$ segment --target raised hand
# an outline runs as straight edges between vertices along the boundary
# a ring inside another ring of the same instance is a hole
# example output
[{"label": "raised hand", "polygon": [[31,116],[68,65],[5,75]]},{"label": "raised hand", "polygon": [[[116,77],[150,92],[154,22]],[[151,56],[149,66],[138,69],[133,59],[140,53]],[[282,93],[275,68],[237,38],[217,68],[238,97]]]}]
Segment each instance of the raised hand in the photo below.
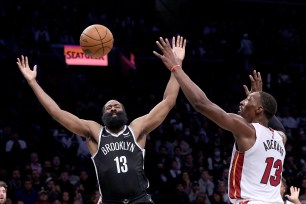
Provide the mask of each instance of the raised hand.
[{"label": "raised hand", "polygon": [[172,49],[173,51],[176,55],[181,64],[184,59],[185,55],[186,39],[185,40],[182,36],[178,35],[177,38],[173,37],[172,40]]},{"label": "raised hand", "polygon": [[21,59],[19,58],[17,58],[17,64],[21,72],[27,81],[28,82],[33,81],[31,80],[36,79],[37,73],[37,68],[36,64],[33,68],[33,70],[30,69],[28,61],[28,57],[26,56],[21,55]]},{"label": "raised hand", "polygon": [[262,91],[262,88],[263,84],[260,72],[258,72],[255,70],[253,70],[253,76],[251,75],[249,75],[249,78],[251,82],[251,87],[250,91],[246,85],[243,85],[244,90],[247,97],[250,93],[260,91]]},{"label": "raised hand", "polygon": [[290,195],[285,195],[286,198],[289,198],[287,199],[295,204],[300,203],[299,198],[300,188],[299,188],[292,186],[290,188]]},{"label": "raised hand", "polygon": [[177,40],[177,42],[176,43],[174,38],[174,41],[175,49],[178,53],[180,56],[179,58],[176,53],[172,48],[167,38],[165,39],[164,40],[161,36],[159,39],[159,41],[156,41],[156,43],[161,51],[162,51],[162,54],[160,54],[155,51],[153,51],[153,54],[162,60],[166,67],[170,70],[175,66],[181,65],[182,60],[184,57],[185,53],[186,52],[181,50],[184,49],[183,42],[181,47],[180,45],[181,40]]}]

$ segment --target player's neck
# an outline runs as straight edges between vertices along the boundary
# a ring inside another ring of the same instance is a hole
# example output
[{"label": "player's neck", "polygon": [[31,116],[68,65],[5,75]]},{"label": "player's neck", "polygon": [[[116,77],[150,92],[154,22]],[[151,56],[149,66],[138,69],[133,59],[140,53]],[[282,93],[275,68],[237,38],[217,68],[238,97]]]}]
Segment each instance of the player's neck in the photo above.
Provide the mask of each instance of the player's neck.
[{"label": "player's neck", "polygon": [[110,132],[116,134],[123,130],[124,126],[121,127],[117,129],[111,129],[107,127],[105,128]]}]

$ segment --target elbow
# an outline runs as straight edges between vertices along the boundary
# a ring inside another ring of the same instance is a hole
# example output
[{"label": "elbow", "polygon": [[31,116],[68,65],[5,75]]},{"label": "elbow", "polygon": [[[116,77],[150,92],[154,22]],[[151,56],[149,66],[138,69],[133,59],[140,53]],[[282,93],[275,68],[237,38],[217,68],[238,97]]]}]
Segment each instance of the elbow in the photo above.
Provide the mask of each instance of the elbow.
[{"label": "elbow", "polygon": [[58,121],[61,114],[60,111],[61,113],[61,109],[57,108],[59,109],[52,109],[48,111],[48,112],[54,120]]},{"label": "elbow", "polygon": [[170,109],[171,109],[176,105],[176,101],[177,97],[175,96],[171,97],[173,96],[169,97],[167,97],[163,99],[165,103],[166,103],[169,108]]},{"label": "elbow", "polygon": [[200,107],[203,107],[201,102],[197,102],[199,101],[195,102],[192,104],[192,105],[194,109],[198,112],[199,112],[203,109]]},{"label": "elbow", "polygon": [[198,112],[207,112],[210,106],[210,101],[208,100],[206,100],[202,98],[198,98],[196,99],[191,103],[194,109]]},{"label": "elbow", "polygon": [[170,100],[168,103],[170,109],[173,109],[171,108],[175,107],[176,103],[176,100]]}]

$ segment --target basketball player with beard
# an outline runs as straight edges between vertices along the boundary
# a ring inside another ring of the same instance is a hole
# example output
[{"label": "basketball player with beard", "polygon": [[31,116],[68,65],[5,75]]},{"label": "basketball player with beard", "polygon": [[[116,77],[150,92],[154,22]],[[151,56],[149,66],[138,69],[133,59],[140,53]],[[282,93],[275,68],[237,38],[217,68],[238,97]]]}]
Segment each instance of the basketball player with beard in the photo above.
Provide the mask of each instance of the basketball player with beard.
[{"label": "basketball player with beard", "polygon": [[[102,109],[102,121],[104,126],[94,121],[81,119],[74,115],[60,108],[57,104],[41,87],[36,80],[37,72],[37,68],[36,64],[31,70],[27,57],[21,56],[21,58],[17,58],[17,64],[21,72],[41,104],[50,115],[58,122],[70,131],[75,134],[86,138],[87,145],[92,157],[96,172],[98,182],[103,204],[120,203],[138,204],[153,203],[151,198],[147,191],[149,183],[144,173],[144,158],[146,141],[148,134],[160,125],[174,106],[179,90],[179,85],[172,73],[166,87],[162,101],[160,102],[147,114],[137,118],[127,125],[128,120],[124,106],[118,100],[111,100],[106,103]],[[169,42],[164,44],[163,52],[164,56],[172,56],[166,58],[163,62],[169,68],[181,66],[185,55],[186,40],[179,36],[172,39],[172,47]],[[175,64],[171,64],[174,60]],[[171,54],[175,52],[175,55]]]}]

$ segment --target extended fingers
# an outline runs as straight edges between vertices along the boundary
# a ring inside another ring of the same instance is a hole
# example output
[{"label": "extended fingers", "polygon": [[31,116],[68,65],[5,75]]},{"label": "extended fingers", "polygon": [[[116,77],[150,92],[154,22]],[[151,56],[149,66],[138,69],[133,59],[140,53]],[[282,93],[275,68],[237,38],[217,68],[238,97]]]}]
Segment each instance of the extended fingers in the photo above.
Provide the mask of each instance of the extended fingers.
[{"label": "extended fingers", "polygon": [[181,47],[181,39],[180,35],[177,36],[176,45],[177,47]]},{"label": "extended fingers", "polygon": [[172,40],[172,47],[175,47],[176,45],[176,39],[173,35]]},{"label": "extended fingers", "polygon": [[250,92],[247,86],[245,85],[243,85],[243,88],[245,92],[245,93],[247,97],[250,93]]},{"label": "extended fingers", "polygon": [[251,75],[249,75],[249,80],[250,78],[251,83],[255,82],[255,80],[253,76]]},{"label": "extended fingers", "polygon": [[29,67],[28,58],[26,55],[25,60],[25,64],[28,68]]},{"label": "extended fingers", "polygon": [[166,44],[166,42],[164,42],[168,40],[166,39],[164,40],[161,36],[159,39],[160,44],[163,46],[167,45]]},{"label": "extended fingers", "polygon": [[175,46],[178,47],[185,47],[186,43],[186,39],[185,41],[184,38],[182,36],[178,35],[176,39]]},{"label": "extended fingers", "polygon": [[24,68],[24,60],[25,62],[24,57],[22,54],[20,58],[17,58],[17,63],[19,66],[23,66]]},{"label": "extended fingers", "polygon": [[182,39],[183,43],[182,41],[183,45],[182,43],[182,48],[185,48],[186,46],[186,39],[183,39],[183,36]]},{"label": "extended fingers", "polygon": [[156,43],[162,52],[165,53],[165,51],[171,49],[171,46],[168,39],[167,38],[163,39],[161,36],[158,42],[157,40]]},{"label": "extended fingers", "polygon": [[257,81],[262,82],[262,80],[260,72],[258,72],[255,70],[253,70],[253,76],[256,82]]},{"label": "extended fingers", "polygon": [[290,187],[291,192],[295,192],[299,193],[300,192],[300,188],[293,186]]}]

